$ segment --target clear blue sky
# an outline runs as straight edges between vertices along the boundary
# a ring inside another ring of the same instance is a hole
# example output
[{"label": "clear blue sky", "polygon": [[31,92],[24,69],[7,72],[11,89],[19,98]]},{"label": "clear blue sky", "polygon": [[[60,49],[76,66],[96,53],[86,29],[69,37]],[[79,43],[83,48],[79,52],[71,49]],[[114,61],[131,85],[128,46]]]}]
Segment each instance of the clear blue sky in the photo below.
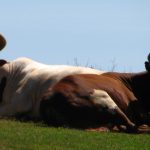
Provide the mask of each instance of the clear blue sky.
[{"label": "clear blue sky", "polygon": [[144,62],[146,59],[147,55],[150,51],[150,0],[83,0],[27,0],[23,1],[15,0],[0,0],[0,31],[6,38],[8,42],[7,46],[4,51],[0,52],[0,58],[11,60],[24,56],[48,64],[68,64],[73,65],[76,58],[78,63],[83,66],[87,64],[105,70],[110,70],[113,63],[115,66],[115,71],[130,71],[135,72],[144,70]]}]

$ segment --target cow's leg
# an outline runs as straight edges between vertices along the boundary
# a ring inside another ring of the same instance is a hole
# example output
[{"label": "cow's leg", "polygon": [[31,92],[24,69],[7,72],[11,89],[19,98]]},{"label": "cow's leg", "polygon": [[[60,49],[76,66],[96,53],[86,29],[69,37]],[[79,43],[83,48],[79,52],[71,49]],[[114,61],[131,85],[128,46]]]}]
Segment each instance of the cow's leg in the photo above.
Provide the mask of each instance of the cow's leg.
[{"label": "cow's leg", "polygon": [[18,98],[11,99],[13,100],[9,103],[1,103],[0,106],[0,116],[1,118],[6,117],[15,117],[16,115],[23,114],[28,114],[30,110],[31,112],[32,108],[32,101],[29,99],[26,100],[26,99],[23,100],[18,97]]},{"label": "cow's leg", "polygon": [[126,115],[119,107],[116,107],[114,110],[114,111],[118,117],[119,118],[124,122],[127,127],[127,132],[137,132],[137,127],[136,126]]},{"label": "cow's leg", "polygon": [[117,105],[108,94],[108,93],[102,90],[94,90],[94,91],[90,96],[91,100],[95,106],[95,107],[99,108],[98,107],[102,108],[100,107],[106,108],[111,114],[116,116],[116,119],[118,119],[122,121],[127,127],[127,131],[132,132],[136,132],[136,127],[135,125],[126,115]]}]

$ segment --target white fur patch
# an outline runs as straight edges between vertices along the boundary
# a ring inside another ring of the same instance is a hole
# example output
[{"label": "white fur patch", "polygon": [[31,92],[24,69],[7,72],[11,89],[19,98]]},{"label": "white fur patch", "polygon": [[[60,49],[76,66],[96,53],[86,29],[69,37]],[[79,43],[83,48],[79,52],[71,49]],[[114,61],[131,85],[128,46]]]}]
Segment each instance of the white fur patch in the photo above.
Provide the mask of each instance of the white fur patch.
[{"label": "white fur patch", "polygon": [[108,93],[103,90],[98,90],[94,89],[93,95],[92,93],[90,96],[94,104],[97,104],[103,107],[105,107],[109,109],[114,109],[119,106],[117,106],[117,105],[108,94]]}]

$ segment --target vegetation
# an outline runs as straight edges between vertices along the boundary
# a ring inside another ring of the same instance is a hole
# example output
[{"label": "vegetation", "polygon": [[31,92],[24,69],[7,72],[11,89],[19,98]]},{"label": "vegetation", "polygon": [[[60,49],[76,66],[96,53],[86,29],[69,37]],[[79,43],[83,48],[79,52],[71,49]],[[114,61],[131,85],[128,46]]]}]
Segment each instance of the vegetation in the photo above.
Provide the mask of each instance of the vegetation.
[{"label": "vegetation", "polygon": [[4,120],[0,120],[0,150],[112,150],[145,150],[149,150],[150,146],[150,135],[134,135],[118,133],[105,133],[91,132],[75,130],[60,128],[54,128],[43,126],[45,125],[30,123],[25,123],[14,121]]}]

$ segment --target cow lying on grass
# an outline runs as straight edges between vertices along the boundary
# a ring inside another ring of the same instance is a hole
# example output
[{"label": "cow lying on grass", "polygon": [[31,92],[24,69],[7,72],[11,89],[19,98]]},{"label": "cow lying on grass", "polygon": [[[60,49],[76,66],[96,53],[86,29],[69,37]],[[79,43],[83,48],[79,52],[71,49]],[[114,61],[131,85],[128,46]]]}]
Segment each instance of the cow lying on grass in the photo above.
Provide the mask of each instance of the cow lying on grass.
[{"label": "cow lying on grass", "polygon": [[76,128],[95,128],[104,127],[109,130],[113,130],[116,124],[121,130],[122,125],[126,126],[126,132],[143,132],[140,130],[138,131],[138,126],[145,124],[149,125],[150,123],[149,117],[150,105],[150,94],[149,90],[150,78],[150,73],[144,72],[145,73],[134,74],[112,73],[105,73],[101,75],[75,75],[69,76],[64,78],[45,94],[41,103],[41,112],[44,119],[47,123],[51,125],[62,126],[66,126]]},{"label": "cow lying on grass", "polygon": [[75,128],[92,130],[103,131],[118,131],[138,133],[149,133],[150,131],[149,124],[150,126],[150,72],[132,73],[120,73],[108,72],[100,75],[88,74],[67,76],[57,83],[51,90],[51,88],[44,94],[42,102],[41,100],[40,110],[43,118],[48,125],[59,126],[65,126]]}]

